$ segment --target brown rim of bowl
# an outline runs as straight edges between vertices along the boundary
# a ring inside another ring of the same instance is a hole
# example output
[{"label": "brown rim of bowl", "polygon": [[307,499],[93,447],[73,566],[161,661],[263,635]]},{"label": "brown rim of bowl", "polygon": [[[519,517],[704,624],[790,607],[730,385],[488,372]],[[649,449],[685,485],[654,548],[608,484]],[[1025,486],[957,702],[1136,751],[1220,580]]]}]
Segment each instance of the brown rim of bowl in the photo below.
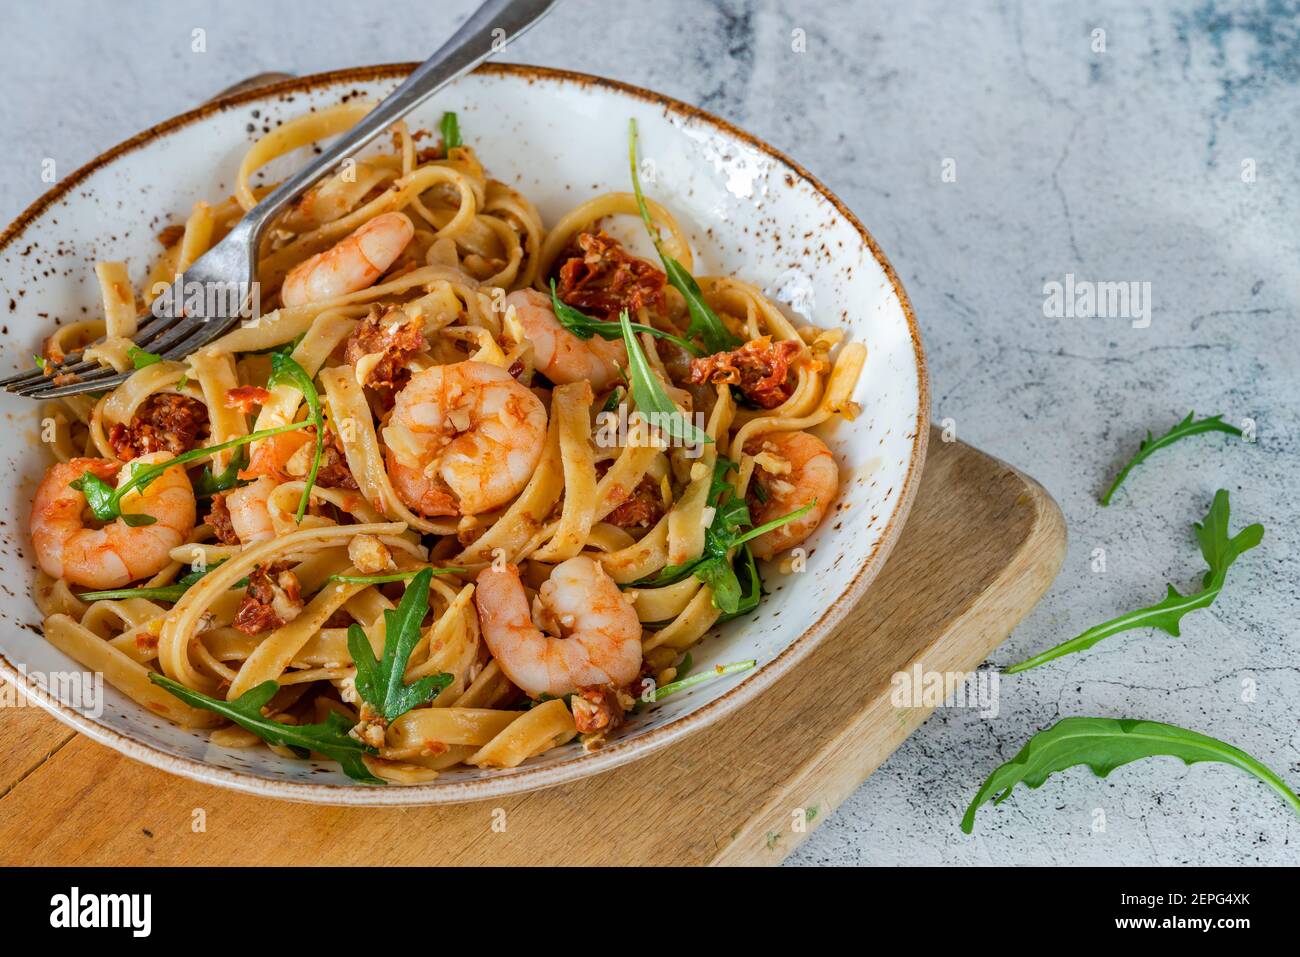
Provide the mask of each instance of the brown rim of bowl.
[{"label": "brown rim of bowl", "polygon": [[[893,267],[869,231],[845,205],[815,177],[788,156],[717,116],[667,96],[619,81],[566,70],[521,64],[490,63],[480,66],[475,73],[568,83],[614,91],[662,107],[665,111],[708,124],[762,152],[789,168],[835,208],[857,231],[888,279],[903,309],[913,345],[918,374],[918,401],[911,459],[899,499],[873,551],[846,588],[813,624],[772,660],[749,673],[723,695],[687,715],[649,732],[549,766],[500,771],[487,780],[387,787],[279,781],[169,754],[93,721],[44,694],[0,654],[0,672],[48,711],[88,736],[142,762],[206,784],[217,784],[259,796],[317,803],[363,806],[426,805],[467,802],[554,786],[611,769],[662,748],[725,715],[764,691],[798,662],[840,622],[876,576],[899,535],[915,496],[928,444],[929,383],[923,347],[912,306]],[[96,170],[172,131],[249,102],[344,84],[399,78],[419,64],[399,63],[344,69],[285,80],[218,99],[149,128],[99,155],[36,200],[0,235],[0,253],[40,215]]]}]

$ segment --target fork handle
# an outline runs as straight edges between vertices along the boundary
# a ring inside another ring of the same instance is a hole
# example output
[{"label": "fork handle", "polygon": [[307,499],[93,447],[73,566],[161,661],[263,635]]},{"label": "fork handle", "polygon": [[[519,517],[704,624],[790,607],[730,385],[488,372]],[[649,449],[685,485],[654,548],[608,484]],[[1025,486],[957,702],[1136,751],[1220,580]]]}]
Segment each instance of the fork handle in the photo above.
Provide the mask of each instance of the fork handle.
[{"label": "fork handle", "polygon": [[353,127],[328,146],[316,160],[289,178],[260,201],[246,216],[255,240],[267,224],[303,193],[333,170],[340,162],[358,151],[449,83],[463,75],[526,31],[547,13],[559,0],[487,0],[432,56],[413,71],[408,78]]}]

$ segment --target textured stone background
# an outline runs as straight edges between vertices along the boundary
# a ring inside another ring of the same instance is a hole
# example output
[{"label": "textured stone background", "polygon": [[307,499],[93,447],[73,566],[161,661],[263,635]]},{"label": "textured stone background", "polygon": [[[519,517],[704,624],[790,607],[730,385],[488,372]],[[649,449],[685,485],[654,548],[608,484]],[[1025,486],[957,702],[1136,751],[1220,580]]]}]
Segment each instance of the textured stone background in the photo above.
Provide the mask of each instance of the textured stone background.
[{"label": "textured stone background", "polygon": [[[1161,759],[1121,769],[1104,781],[1079,768],[981,814],[974,837],[961,835],[956,822],[982,777],[1037,729],[1069,713],[1143,717],[1183,724],[1239,744],[1300,787],[1300,669],[1296,665],[1298,352],[1295,327],[1300,93],[1300,13],[1295,2],[1092,3],[1056,2],[658,2],[651,4],[568,0],[548,22],[513,47],[508,58],[598,73],[651,87],[717,112],[800,159],[856,210],[892,258],[915,304],[930,356],[935,419],[953,418],[959,436],[1036,475],[1060,501],[1072,531],[1068,559],[1045,600],[994,657],[1005,665],[1161,595],[1166,581],[1192,588],[1203,570],[1190,528],[1220,486],[1231,490],[1237,522],[1264,521],[1267,539],[1235,568],[1217,605],[1186,619],[1181,640],[1140,631],[1003,683],[1001,716],[990,722],[967,710],[938,711],[792,858],[792,863],[926,863],[1199,864],[1296,862],[1300,825],[1269,790],[1229,768]],[[457,2],[90,2],[9,4],[0,38],[0,220],[7,221],[42,191],[40,158],[55,157],[61,170],[253,73],[277,69],[301,73],[371,62],[422,59],[475,4]],[[1083,280],[1151,282],[1152,325],[1135,330],[1127,319],[1044,319],[1043,284],[1071,272]],[[1191,410],[1258,422],[1258,444],[1205,435],[1166,451],[1133,476],[1111,509],[1098,508],[1095,495],[1148,427],[1160,432]],[[190,52],[192,28],[207,29],[208,53]],[[956,160],[957,182],[940,181],[944,158]],[[791,52],[792,30],[806,31],[807,52]],[[1095,548],[1106,550],[1105,574],[1090,570]],[[1095,28],[1105,29],[1105,53],[1090,49]],[[1255,161],[1256,181],[1242,182],[1245,159]],[[1254,701],[1243,701],[1244,680],[1256,682]]]}]

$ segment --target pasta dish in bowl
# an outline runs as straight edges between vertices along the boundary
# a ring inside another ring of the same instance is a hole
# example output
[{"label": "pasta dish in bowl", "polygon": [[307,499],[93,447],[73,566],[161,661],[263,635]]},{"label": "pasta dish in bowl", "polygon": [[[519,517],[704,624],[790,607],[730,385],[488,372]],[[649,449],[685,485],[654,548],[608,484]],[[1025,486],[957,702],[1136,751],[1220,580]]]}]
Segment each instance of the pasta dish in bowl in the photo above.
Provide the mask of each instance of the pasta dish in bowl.
[{"label": "pasta dish in bowl", "polygon": [[[180,362],[132,346],[137,317],[160,297],[196,294],[169,284],[292,167],[293,154],[352,126],[374,101],[328,83],[306,109],[281,93],[276,118],[235,162],[229,193],[192,202],[184,219],[159,231],[149,271],[133,281],[127,259],[96,258],[100,311],[50,329],[39,356],[56,381],[62,357],[81,351],[130,376],[113,390],[49,401],[40,411],[44,455],[25,511],[44,639],[178,735],[203,741],[203,758],[270,782],[300,781],[304,767],[330,776],[317,790],[431,794],[461,783],[482,793],[529,772],[628,757],[630,744],[681,724],[693,698],[754,682],[781,657],[782,641],[717,648],[780,605],[805,632],[827,608],[799,603],[809,574],[860,582],[907,502],[921,447],[918,411],[886,423],[864,386],[878,372],[872,337],[856,335],[849,303],[837,316],[808,315],[816,283],[794,269],[701,269],[701,235],[674,213],[682,192],[661,192],[671,126],[644,103],[623,99],[621,121],[586,131],[624,180],[602,177],[588,198],[562,203],[582,169],[536,203],[525,175],[496,172],[501,136],[479,138],[473,108],[418,115],[302,197],[271,229],[261,251],[254,309],[228,334]],[[843,449],[843,436],[868,437],[882,450],[907,449],[898,465]],[[511,71],[483,69],[447,94],[493,97],[473,89]],[[726,169],[730,194],[738,169],[717,156],[716,138],[694,160]],[[873,539],[864,560],[830,546],[831,538]],[[880,376],[897,376],[898,343],[884,340]],[[735,244],[724,216],[703,238]],[[911,399],[924,394],[923,372],[916,353]],[[785,236],[810,251],[819,235]],[[566,176],[562,161],[534,177]],[[879,498],[869,523],[862,495]]]}]

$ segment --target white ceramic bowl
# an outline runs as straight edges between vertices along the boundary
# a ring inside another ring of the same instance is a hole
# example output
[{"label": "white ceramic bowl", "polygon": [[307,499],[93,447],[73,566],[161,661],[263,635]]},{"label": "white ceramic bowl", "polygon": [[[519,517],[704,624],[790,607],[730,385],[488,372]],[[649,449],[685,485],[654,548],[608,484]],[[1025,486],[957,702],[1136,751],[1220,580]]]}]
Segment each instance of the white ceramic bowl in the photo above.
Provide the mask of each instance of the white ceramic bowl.
[{"label": "white ceramic bowl", "polygon": [[[725,122],[677,101],[614,81],[536,67],[493,64],[458,82],[413,116],[414,127],[434,128],[443,110],[457,110],[462,131],[495,177],[516,185],[537,203],[546,224],[596,192],[628,189],[625,130],[629,116],[639,120],[642,154],[654,162],[652,194],[674,211],[690,233],[700,274],[734,273],[759,285],[791,311],[822,325],[839,325],[869,349],[866,367],[855,396],[864,414],[823,432],[844,470],[838,505],[811,541],[806,573],[785,576],[767,569],[768,597],[755,615],[728,624],[693,650],[697,668],[754,657],[759,666],[745,674],[700,685],[635,718],[614,743],[591,755],[572,744],[506,771],[457,770],[421,786],[366,787],[352,783],[332,765],[281,758],[263,749],[226,750],[209,745],[205,736],[169,725],[108,687],[97,716],[50,698],[47,676],[81,669],[42,639],[30,593],[34,572],[26,530],[33,490],[46,465],[33,403],[5,394],[0,401],[11,439],[0,444],[0,474],[5,475],[0,522],[0,671],[66,723],[134,758],[192,778],[267,796],[339,804],[427,804],[471,800],[557,784],[614,767],[661,748],[742,706],[762,708],[760,691],[779,680],[798,680],[793,668],[862,596],[898,537],[919,479],[926,444],[929,402],[922,346],[908,300],[885,256],[855,217],[817,181],[790,159]],[[98,310],[92,266],[97,259],[126,259],[138,284],[159,248],[155,237],[162,225],[181,220],[195,200],[229,195],[238,163],[250,141],[277,122],[352,95],[383,96],[412,68],[393,64],[306,77],[230,97],[168,121],[109,151],[53,187],[0,236],[0,321],[4,335],[0,371],[23,369],[57,318],[72,320]]]}]

